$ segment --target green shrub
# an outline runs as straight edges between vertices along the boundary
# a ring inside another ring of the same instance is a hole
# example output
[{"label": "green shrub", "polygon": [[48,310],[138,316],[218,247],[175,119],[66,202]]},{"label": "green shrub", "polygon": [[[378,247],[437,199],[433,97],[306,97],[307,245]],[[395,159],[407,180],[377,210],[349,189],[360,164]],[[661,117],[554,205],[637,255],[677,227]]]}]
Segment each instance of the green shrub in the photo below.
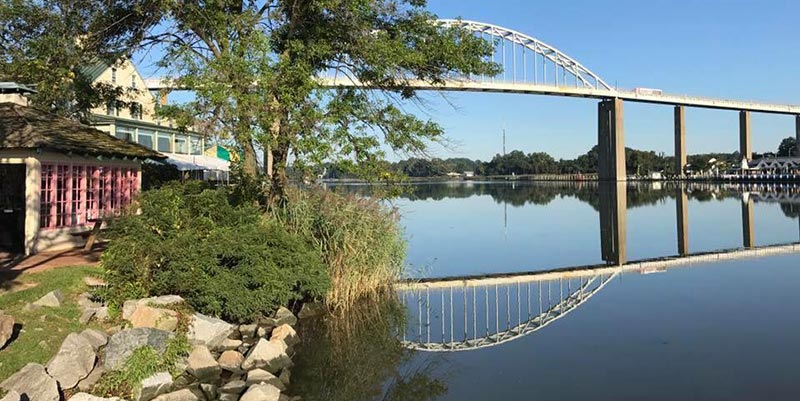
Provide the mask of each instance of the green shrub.
[{"label": "green shrub", "polygon": [[406,244],[396,210],[386,207],[377,200],[339,194],[324,190],[308,190],[290,189],[287,194],[290,200],[287,205],[274,214],[291,232],[306,238],[321,252],[331,278],[331,286],[325,300],[332,309],[348,308],[364,298],[373,298],[385,292],[402,273]]},{"label": "green shrub", "polygon": [[166,294],[180,294],[195,310],[235,322],[248,321],[292,300],[321,296],[328,290],[329,280],[319,252],[303,240],[289,233],[273,220],[265,218],[260,210],[252,206],[232,206],[223,190],[207,190],[199,183],[190,182],[185,184],[171,183],[157,190],[143,192],[138,201],[139,214],[129,214],[114,221],[109,234],[111,241],[101,260],[109,284],[106,296],[111,303],[118,305],[127,299]]}]

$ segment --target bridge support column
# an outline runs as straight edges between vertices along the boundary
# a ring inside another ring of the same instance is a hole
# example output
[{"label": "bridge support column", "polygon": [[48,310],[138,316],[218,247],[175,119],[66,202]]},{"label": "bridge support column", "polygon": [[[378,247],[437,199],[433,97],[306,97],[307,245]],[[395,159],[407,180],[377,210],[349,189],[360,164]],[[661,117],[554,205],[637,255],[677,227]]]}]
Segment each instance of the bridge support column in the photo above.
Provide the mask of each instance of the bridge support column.
[{"label": "bridge support column", "polygon": [[687,163],[686,133],[685,122],[685,110],[684,106],[675,106],[674,113],[675,148],[675,173],[679,176],[684,176],[684,169]]},{"label": "bridge support column", "polygon": [[616,265],[622,265],[626,263],[626,225],[627,203],[627,184],[624,182],[611,183],[607,182],[601,182],[599,187],[600,203],[601,252],[602,259],[609,264]]},{"label": "bridge support column", "polygon": [[598,176],[601,181],[626,181],[627,177],[626,170],[623,118],[623,101],[618,98],[602,100],[598,106]]},{"label": "bridge support column", "polygon": [[676,199],[677,232],[678,250],[678,254],[681,256],[685,256],[689,254],[688,227],[688,197],[683,187],[680,187]]},{"label": "bridge support column", "polygon": [[742,214],[743,236],[743,247],[749,249],[755,247],[754,218],[754,200],[748,197],[742,200]]},{"label": "bridge support column", "polygon": [[748,160],[752,159],[751,130],[751,120],[750,111],[740,111],[739,116],[740,149],[740,153],[742,157]]},{"label": "bridge support column", "polygon": [[797,152],[792,156],[799,157],[800,157],[800,115],[796,115],[795,117],[796,121],[796,140]]}]

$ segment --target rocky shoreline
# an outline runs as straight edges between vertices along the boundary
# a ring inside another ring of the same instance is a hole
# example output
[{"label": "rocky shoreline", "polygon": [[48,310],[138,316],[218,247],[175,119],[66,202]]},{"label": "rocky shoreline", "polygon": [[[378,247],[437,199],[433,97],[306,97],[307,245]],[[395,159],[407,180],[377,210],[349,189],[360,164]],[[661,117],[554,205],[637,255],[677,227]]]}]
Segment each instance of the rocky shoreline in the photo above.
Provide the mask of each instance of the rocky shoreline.
[{"label": "rocky shoreline", "polygon": [[[91,329],[69,334],[54,357],[45,365],[30,363],[0,384],[0,388],[7,392],[1,401],[122,401],[119,397],[102,398],[92,394],[105,376],[124,369],[127,362],[137,350],[149,347],[161,356],[167,351],[168,344],[179,336],[184,336],[189,345],[188,355],[181,355],[172,368],[157,372],[136,383],[130,393],[131,401],[286,401],[300,399],[285,394],[291,378],[292,357],[299,338],[294,328],[299,318],[282,306],[270,317],[264,317],[250,324],[235,325],[216,318],[191,311],[180,296],[164,296],[126,301],[121,311],[120,324],[103,331]],[[82,324],[92,320],[105,321],[109,315],[107,306],[92,301],[88,293],[79,298]],[[34,303],[32,307],[53,307],[60,303],[62,296],[55,290]],[[313,305],[306,305],[299,316],[312,315]]]}]

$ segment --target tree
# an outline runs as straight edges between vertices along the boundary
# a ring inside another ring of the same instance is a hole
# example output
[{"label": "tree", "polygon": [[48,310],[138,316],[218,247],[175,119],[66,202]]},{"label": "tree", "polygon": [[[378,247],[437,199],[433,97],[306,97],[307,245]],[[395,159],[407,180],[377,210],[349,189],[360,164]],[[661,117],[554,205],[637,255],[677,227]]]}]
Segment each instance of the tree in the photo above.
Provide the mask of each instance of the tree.
[{"label": "tree", "polygon": [[777,157],[788,157],[799,156],[796,138],[792,137],[788,137],[783,139],[778,148]]},{"label": "tree", "polygon": [[[258,174],[256,149],[263,149],[266,164],[272,161],[270,202],[276,204],[285,200],[287,162],[291,153],[294,167],[302,169],[325,162],[339,162],[366,175],[376,174],[375,167],[384,156],[383,146],[396,152],[416,154],[424,153],[430,143],[442,140],[444,131],[436,122],[423,120],[405,112],[397,105],[399,101],[416,98],[416,94],[409,84],[413,79],[441,85],[452,74],[498,74],[500,66],[485,60],[492,52],[492,45],[464,29],[433,23],[435,16],[425,11],[425,1],[417,0],[232,1],[191,2],[179,0],[167,3],[163,29],[149,40],[166,46],[163,66],[169,69],[175,85],[195,90],[196,99],[179,109],[166,110],[169,115],[181,114],[214,122],[214,129],[230,132],[243,154],[242,173],[252,177]],[[322,88],[316,77],[331,72],[347,77],[377,90],[360,87],[331,89]]]},{"label": "tree", "polygon": [[134,1],[110,0],[44,0],[40,1],[18,0],[5,0],[0,3],[0,23],[3,27],[0,31],[0,80],[17,82],[34,86],[38,92],[30,97],[33,104],[60,115],[86,121],[90,109],[119,99],[125,90],[105,84],[92,84],[90,78],[84,75],[83,67],[101,62],[112,63],[130,52],[143,36],[160,18],[160,1],[154,0]]}]

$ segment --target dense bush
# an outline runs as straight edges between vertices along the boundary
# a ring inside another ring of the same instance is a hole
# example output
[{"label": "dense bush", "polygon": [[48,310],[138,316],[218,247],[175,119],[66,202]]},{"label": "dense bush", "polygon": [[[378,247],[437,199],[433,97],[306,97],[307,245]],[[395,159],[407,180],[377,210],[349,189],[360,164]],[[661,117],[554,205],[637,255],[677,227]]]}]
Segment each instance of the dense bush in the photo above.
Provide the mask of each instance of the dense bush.
[{"label": "dense bush", "polygon": [[396,211],[381,204],[378,200],[363,198],[352,195],[343,195],[324,190],[305,190],[293,189],[288,191],[289,203],[275,214],[291,232],[309,240],[321,252],[331,278],[331,286],[326,298],[327,304],[335,309],[356,305],[361,298],[378,296],[387,289],[402,273],[406,244]]},{"label": "dense bush", "polygon": [[101,260],[109,285],[107,296],[116,305],[127,299],[166,294],[182,295],[195,310],[236,322],[246,321],[295,299],[320,296],[328,290],[329,279],[319,251],[295,235],[290,234],[273,220],[264,218],[263,213],[253,206],[232,206],[223,191],[204,189],[199,183],[191,182],[185,184],[171,183],[160,189],[144,192],[138,200],[139,214],[129,214],[118,219],[112,224],[109,237],[111,241]]}]

